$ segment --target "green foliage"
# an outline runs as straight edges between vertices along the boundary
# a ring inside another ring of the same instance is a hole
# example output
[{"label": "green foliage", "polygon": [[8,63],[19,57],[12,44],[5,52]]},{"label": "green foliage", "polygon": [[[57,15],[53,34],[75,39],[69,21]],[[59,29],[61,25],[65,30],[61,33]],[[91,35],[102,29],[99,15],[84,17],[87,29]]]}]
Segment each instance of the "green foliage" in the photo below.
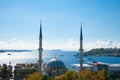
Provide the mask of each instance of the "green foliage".
[{"label": "green foliage", "polygon": [[98,71],[98,72],[95,71],[83,70],[79,72],[71,71],[67,71],[64,75],[58,76],[55,77],[55,80],[110,80],[110,77],[106,74],[105,70]]},{"label": "green foliage", "polygon": [[28,76],[28,78],[24,78],[23,80],[110,80],[110,78],[107,74],[105,70],[97,71],[90,71],[85,69],[79,72],[76,72],[72,70],[68,71],[62,75],[58,76],[57,76],[54,78],[51,77],[47,75],[43,75],[38,73],[39,72],[36,72]]},{"label": "green foliage", "polygon": [[42,80],[42,76],[43,77],[39,72],[35,72],[35,73],[29,75],[28,78],[23,78],[23,80]]},{"label": "green foliage", "polygon": [[42,78],[42,80],[53,80],[50,76],[46,75],[45,74]]},{"label": "green foliage", "polygon": [[78,78],[78,74],[74,71],[67,71],[64,75],[65,80],[76,80]]}]

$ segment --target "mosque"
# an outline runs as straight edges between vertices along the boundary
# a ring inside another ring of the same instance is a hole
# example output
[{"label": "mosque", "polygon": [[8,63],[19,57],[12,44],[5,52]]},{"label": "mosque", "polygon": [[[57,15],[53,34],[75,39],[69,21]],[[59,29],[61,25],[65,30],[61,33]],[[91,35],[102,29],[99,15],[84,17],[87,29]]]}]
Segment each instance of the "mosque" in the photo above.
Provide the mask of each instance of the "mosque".
[{"label": "mosque", "polygon": [[[39,71],[41,73],[41,72],[44,72],[47,75],[51,76],[51,77],[57,76],[58,75],[64,74],[67,70],[66,66],[65,66],[65,64],[63,63],[63,61],[61,61],[61,60],[57,59],[56,55],[54,58],[49,61],[47,64],[43,64],[43,61],[42,61],[42,51],[43,51],[43,48],[42,48],[42,23],[40,21],[39,48],[38,51],[39,51],[39,60],[38,63],[39,63]],[[43,65],[43,67],[42,66]],[[42,69],[42,68],[44,68]],[[43,71],[42,70],[43,70]]]}]

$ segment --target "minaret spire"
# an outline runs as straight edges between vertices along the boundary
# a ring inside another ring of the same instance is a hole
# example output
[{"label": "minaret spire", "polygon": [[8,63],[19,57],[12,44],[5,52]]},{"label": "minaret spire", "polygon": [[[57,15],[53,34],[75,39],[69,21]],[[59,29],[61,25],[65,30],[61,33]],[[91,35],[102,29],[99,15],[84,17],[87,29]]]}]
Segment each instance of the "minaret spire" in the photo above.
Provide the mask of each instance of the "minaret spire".
[{"label": "minaret spire", "polygon": [[80,39],[83,40],[82,29],[82,23],[81,21],[81,26],[80,35]]},{"label": "minaret spire", "polygon": [[40,19],[40,29],[39,40],[39,48],[42,48],[42,21]]},{"label": "minaret spire", "polygon": [[83,49],[83,39],[82,28],[82,21],[81,23],[80,34],[80,49]]},{"label": "minaret spire", "polygon": [[39,61],[38,59],[39,66],[39,70],[40,74],[42,71],[42,50],[43,52],[42,43],[42,21],[40,19],[40,27],[39,40],[39,50],[38,48],[39,54]]},{"label": "minaret spire", "polygon": [[83,40],[82,27],[82,22],[81,22],[80,35],[80,50],[79,48],[80,55],[80,70],[84,69],[83,68]]}]

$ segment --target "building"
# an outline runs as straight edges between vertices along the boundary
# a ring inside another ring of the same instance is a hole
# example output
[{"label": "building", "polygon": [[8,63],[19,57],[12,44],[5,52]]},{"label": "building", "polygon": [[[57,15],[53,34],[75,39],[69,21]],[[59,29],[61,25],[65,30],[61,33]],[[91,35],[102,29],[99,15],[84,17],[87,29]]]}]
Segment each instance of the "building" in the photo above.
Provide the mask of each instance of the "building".
[{"label": "building", "polygon": [[33,63],[29,64],[23,64],[25,63],[22,64],[21,62],[20,64],[16,64],[14,68],[14,80],[22,80],[20,79],[28,77],[28,75],[34,73],[34,72],[38,72],[38,64],[31,64]]},{"label": "building", "polygon": [[0,65],[0,80],[8,80],[13,77],[12,72],[12,66],[11,65],[3,64],[3,66]]}]

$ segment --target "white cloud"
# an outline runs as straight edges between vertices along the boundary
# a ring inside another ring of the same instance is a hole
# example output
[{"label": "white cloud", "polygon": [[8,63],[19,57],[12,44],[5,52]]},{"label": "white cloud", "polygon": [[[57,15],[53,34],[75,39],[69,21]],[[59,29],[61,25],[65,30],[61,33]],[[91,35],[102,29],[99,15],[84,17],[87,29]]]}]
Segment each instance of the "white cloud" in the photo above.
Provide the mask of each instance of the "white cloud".
[{"label": "white cloud", "polygon": [[36,49],[38,44],[35,42],[28,42],[21,40],[17,40],[14,38],[13,38],[9,41],[0,41],[0,49]]},{"label": "white cloud", "polygon": [[98,40],[90,42],[84,44],[85,49],[89,50],[93,48],[113,48],[117,47],[120,48],[120,42],[118,41],[105,40],[105,41],[98,39]]},{"label": "white cloud", "polygon": [[56,49],[69,50],[77,50],[78,48],[77,49],[78,45],[77,41],[76,41],[72,39],[67,39],[69,40],[66,40],[62,42],[57,42],[51,43],[46,41],[43,43],[43,47],[47,49]]},{"label": "white cloud", "polygon": [[[38,49],[38,40],[36,40],[32,42],[30,42],[22,40],[17,40],[14,38],[13,38],[9,41],[0,41],[0,49]],[[43,41],[43,46],[44,50],[49,49],[49,50],[54,49],[70,50],[78,50],[79,48],[79,41],[77,41],[73,39],[68,39],[62,42],[54,42],[54,43],[47,41]],[[95,48],[114,48],[115,46],[119,48],[120,48],[120,42],[118,41],[114,41],[108,40],[104,41],[99,39],[95,41],[85,42],[84,42],[83,46],[85,50],[89,50]]]}]

